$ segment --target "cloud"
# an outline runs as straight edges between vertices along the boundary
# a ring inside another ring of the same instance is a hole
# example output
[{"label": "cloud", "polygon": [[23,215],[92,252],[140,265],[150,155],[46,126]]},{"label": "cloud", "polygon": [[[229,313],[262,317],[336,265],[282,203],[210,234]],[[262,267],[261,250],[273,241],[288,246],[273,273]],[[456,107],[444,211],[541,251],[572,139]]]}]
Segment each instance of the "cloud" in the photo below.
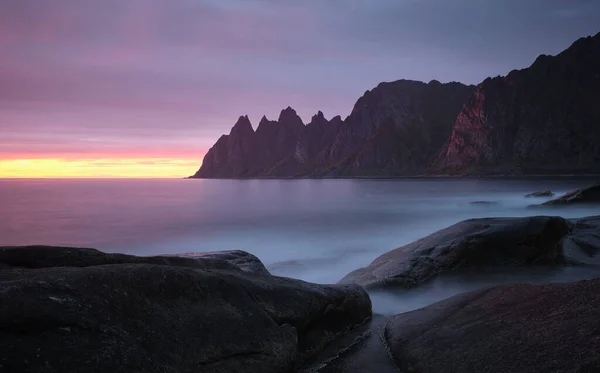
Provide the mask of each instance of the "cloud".
[{"label": "cloud", "polygon": [[263,114],[276,118],[280,109],[291,105],[307,120],[319,109],[331,116],[348,114],[356,98],[379,82],[402,79],[478,82],[490,75],[504,74],[514,68],[526,67],[540,53],[558,53],[578,37],[598,32],[600,1],[533,0],[525,2],[517,0],[370,0],[127,0],[0,0],[0,147],[22,153],[56,152],[59,147],[68,153],[115,151],[126,147],[140,151],[177,148],[205,150],[244,113],[256,123]]}]

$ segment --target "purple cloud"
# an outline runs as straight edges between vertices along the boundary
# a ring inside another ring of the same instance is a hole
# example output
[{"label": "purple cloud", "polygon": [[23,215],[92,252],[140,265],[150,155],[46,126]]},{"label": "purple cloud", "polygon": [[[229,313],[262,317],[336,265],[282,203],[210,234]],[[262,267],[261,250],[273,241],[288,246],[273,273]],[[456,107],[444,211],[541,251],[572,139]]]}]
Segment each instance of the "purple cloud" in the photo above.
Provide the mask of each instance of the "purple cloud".
[{"label": "purple cloud", "polygon": [[222,133],[226,133],[239,115],[248,114],[255,125],[263,114],[275,119],[280,109],[292,105],[306,121],[319,109],[329,116],[348,114],[356,98],[379,82],[403,78],[477,83],[489,75],[504,74],[514,68],[526,67],[540,53],[557,53],[579,37],[598,32],[600,5],[597,1],[530,0],[483,1],[402,0],[308,0],[304,1],[280,0],[2,0],[0,6],[0,155],[53,152],[76,154],[112,151],[147,152],[159,150],[168,155],[180,148],[200,156]]}]

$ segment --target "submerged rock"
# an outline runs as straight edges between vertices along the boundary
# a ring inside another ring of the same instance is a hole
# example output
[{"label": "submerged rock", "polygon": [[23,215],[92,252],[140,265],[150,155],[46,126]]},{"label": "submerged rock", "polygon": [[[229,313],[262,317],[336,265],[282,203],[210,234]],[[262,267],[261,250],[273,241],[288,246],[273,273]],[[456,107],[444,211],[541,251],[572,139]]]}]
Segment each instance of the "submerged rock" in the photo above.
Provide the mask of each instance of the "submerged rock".
[{"label": "submerged rock", "polygon": [[238,260],[244,252],[217,253],[193,258],[163,257],[143,258],[119,254],[107,254],[90,249],[39,247],[30,248],[0,248],[0,349],[0,371],[31,372],[53,371],[80,372],[288,372],[335,339],[371,318],[371,304],[368,296],[359,286],[319,285],[270,275],[261,270],[244,270],[226,259],[229,255]]},{"label": "submerged rock", "polygon": [[371,287],[383,287],[390,286],[404,288],[415,287],[443,273],[466,271],[475,269],[480,270],[487,267],[508,267],[535,265],[553,265],[565,262],[559,244],[570,231],[570,224],[564,218],[539,216],[523,218],[489,218],[465,220],[407,245],[384,254],[374,260],[369,266],[354,271],[345,276],[339,283],[353,283]]},{"label": "submerged rock", "polygon": [[545,191],[540,191],[531,193],[524,196],[525,198],[529,198],[548,197],[553,197],[555,194],[550,190],[543,190]]},{"label": "submerged rock", "polygon": [[392,317],[385,326],[384,336],[399,371],[406,372],[435,373],[443,372],[468,373],[474,372],[489,373],[541,373],[550,372],[579,373],[600,371],[600,279],[563,284],[543,285],[505,285],[460,295],[424,308]]},{"label": "submerged rock", "polygon": [[498,205],[499,203],[500,202],[490,201],[473,201],[469,203],[472,205]]},{"label": "submerged rock", "polygon": [[558,198],[544,203],[542,206],[572,205],[575,204],[596,204],[600,203],[600,184],[599,184],[586,188],[580,189],[566,194]]}]

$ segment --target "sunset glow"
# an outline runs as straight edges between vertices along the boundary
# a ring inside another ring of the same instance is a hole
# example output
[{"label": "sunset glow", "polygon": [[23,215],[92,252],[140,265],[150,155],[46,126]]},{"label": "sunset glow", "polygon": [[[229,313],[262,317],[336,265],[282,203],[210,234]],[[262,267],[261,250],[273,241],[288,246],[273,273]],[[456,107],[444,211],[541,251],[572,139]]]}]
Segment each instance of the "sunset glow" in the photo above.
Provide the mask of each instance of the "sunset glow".
[{"label": "sunset glow", "polygon": [[[600,7],[594,1],[526,1],[509,0],[501,2],[462,0],[452,4],[441,1],[333,1],[195,0],[185,1],[145,0],[139,1],[17,0],[0,4],[0,177],[187,177],[199,168],[203,155],[223,133],[227,133],[240,115],[248,115],[255,127],[263,115],[276,120],[281,110],[291,105],[306,123],[320,110],[329,118],[350,113],[357,98],[380,82],[400,79],[452,81],[475,84],[489,76],[504,74],[517,67],[525,67],[541,53],[557,54],[580,36],[596,33]],[[507,2],[520,11],[518,18]]]},{"label": "sunset glow", "polygon": [[101,178],[105,177],[150,178],[178,178],[193,175],[202,162],[198,159],[193,159],[137,158],[121,159],[107,159],[20,159],[0,160],[0,178],[63,178],[92,177]]}]

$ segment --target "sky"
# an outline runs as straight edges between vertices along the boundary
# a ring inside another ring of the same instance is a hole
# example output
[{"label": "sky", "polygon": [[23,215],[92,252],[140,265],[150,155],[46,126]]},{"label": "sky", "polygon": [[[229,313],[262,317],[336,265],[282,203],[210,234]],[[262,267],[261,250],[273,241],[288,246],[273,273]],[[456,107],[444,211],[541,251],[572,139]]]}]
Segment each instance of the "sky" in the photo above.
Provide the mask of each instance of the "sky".
[{"label": "sky", "polygon": [[557,54],[578,38],[600,32],[600,0],[128,0],[0,0],[0,177],[184,177],[196,172],[204,155],[221,134],[228,132],[240,115],[249,115],[254,127],[263,115],[275,120],[283,107],[292,106],[306,122],[320,109],[329,117],[349,114],[357,98],[380,82],[400,79],[456,81],[475,85],[488,76],[504,75],[513,69],[528,67],[539,54]]}]

